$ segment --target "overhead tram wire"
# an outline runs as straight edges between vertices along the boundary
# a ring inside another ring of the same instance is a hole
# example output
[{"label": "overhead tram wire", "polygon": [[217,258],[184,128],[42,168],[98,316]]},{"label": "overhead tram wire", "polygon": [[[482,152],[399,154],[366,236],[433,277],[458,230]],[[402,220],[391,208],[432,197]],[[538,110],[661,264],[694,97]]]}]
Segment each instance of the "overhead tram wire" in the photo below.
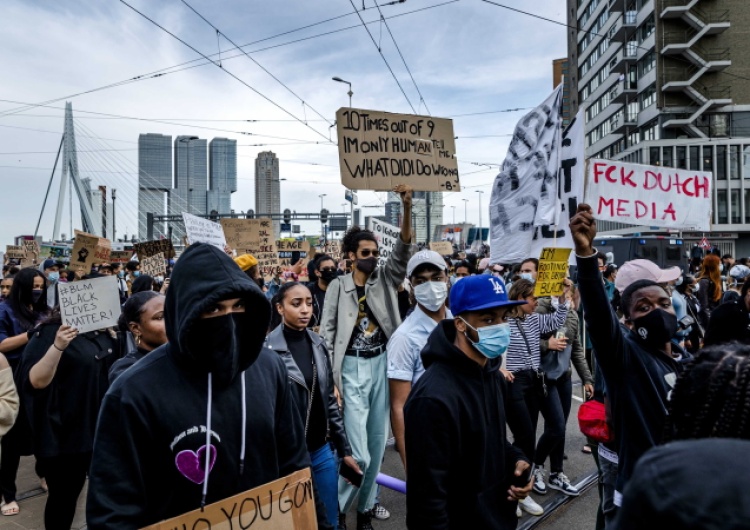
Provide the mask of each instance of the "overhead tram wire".
[{"label": "overhead tram wire", "polygon": [[321,118],[323,118],[329,125],[333,124],[326,117],[313,107],[310,105],[287,85],[246,52],[223,32],[193,7],[185,0],[181,0],[183,4],[187,6],[192,11],[212,28],[216,31],[217,35],[221,35],[238,50],[242,52],[246,57],[276,81],[301,102],[305,107],[305,105]]},{"label": "overhead tram wire", "polygon": [[[99,91],[159,77],[207,65],[214,62],[210,59],[199,58],[188,61],[136,76],[110,84],[57,98],[18,108],[0,112],[0,118],[46,104],[53,103]],[[254,50],[249,53],[256,53],[289,45],[357,28],[361,25],[357,24],[342,28]],[[252,45],[306,29],[341,18],[355,14],[356,13],[348,13],[318,22],[252,42],[242,46],[244,48]],[[460,0],[448,0],[440,3],[394,15],[385,18],[391,19],[413,14],[458,2]],[[208,57],[215,57],[232,50],[232,48],[208,55]],[[221,58],[224,61],[240,57],[242,53]],[[372,24],[379,21],[375,20],[366,24]],[[197,62],[201,64],[192,64]]]},{"label": "overhead tram wire", "polygon": [[384,17],[377,0],[373,0],[377,8],[380,15],[380,19],[385,26],[391,38],[414,85],[420,98],[420,100],[424,105],[428,115],[431,115],[429,108],[413,75],[408,65],[388,24]]},{"label": "overhead tram wire", "polygon": [[381,48],[378,45],[364,20],[354,4],[353,0],[349,0],[353,8],[357,13],[362,25],[368,34],[373,43],[381,57],[382,58],[391,74],[415,115],[417,112],[392,69],[390,65],[382,52]]}]

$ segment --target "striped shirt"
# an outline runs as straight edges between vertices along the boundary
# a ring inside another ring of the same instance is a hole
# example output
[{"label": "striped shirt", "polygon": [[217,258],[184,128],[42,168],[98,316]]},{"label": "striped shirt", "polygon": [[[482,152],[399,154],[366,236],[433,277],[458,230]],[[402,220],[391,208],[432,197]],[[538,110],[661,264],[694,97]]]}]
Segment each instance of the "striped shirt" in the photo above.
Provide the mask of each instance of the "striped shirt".
[{"label": "striped shirt", "polygon": [[[531,369],[538,370],[540,363],[540,334],[550,333],[563,327],[567,315],[568,307],[567,303],[559,305],[556,312],[548,314],[531,313],[523,319],[517,319],[509,318],[511,333],[510,343],[506,355],[506,369],[512,372]],[[523,328],[523,335],[518,327]]]}]

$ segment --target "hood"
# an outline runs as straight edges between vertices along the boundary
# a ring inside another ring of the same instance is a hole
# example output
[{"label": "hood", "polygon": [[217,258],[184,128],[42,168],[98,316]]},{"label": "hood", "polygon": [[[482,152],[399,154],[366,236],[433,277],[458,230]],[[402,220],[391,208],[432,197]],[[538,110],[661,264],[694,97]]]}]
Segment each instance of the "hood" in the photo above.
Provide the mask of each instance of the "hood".
[{"label": "hood", "polygon": [[430,335],[426,344],[422,351],[421,356],[425,369],[437,362],[441,362],[449,364],[457,370],[471,374],[479,375],[480,371],[490,372],[499,370],[502,363],[502,357],[495,359],[489,359],[483,368],[464,354],[454,343],[457,331],[453,319],[446,319],[441,321]]},{"label": "hood", "polygon": [[187,337],[191,327],[204,311],[217,302],[225,299],[240,298],[245,300],[248,330],[246,329],[249,347],[242,351],[239,363],[239,372],[246,370],[257,358],[264,342],[271,314],[270,304],[258,287],[235,263],[226,253],[211,245],[200,243],[196,243],[187,248],[182,254],[174,267],[165,303],[165,325],[171,353],[182,363],[195,368],[197,360],[187,347]]}]

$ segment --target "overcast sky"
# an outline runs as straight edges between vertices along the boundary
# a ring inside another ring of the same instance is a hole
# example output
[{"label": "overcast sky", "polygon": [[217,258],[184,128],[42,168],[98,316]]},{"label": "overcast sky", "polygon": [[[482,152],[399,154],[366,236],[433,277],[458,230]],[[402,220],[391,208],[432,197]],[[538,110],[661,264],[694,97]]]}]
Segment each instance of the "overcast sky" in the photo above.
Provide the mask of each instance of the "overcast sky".
[{"label": "overcast sky", "polygon": [[[282,207],[302,212],[317,211],[321,192],[329,211],[342,211],[344,188],[340,183],[337,148],[326,140],[337,108],[348,105],[347,86],[330,80],[335,75],[352,82],[354,107],[408,113],[412,110],[348,0],[186,0],[238,46],[255,42],[244,50],[306,103],[306,105],[243,54],[229,50],[233,46],[179,0],[126,0],[133,6],[207,56],[223,50],[221,70],[117,0],[59,1],[3,0],[0,15],[0,177],[2,184],[0,215],[0,245],[11,244],[13,236],[34,232],[62,132],[65,101],[73,101],[81,177],[92,177],[93,184],[117,188],[117,235],[137,231],[137,140],[140,132],[238,139],[238,192],[233,195],[232,206],[236,211],[254,208],[253,163],[259,151],[273,150],[281,160]],[[383,53],[418,114],[427,112],[388,32],[390,28],[432,116],[453,117],[463,192],[446,194],[444,220],[448,222],[464,220],[464,199],[468,199],[468,221],[478,223],[478,190],[482,190],[483,219],[486,225],[490,186],[498,171],[471,163],[502,163],[514,125],[523,112],[490,112],[538,105],[552,89],[552,60],[566,55],[565,28],[478,0],[412,0],[380,7],[389,28],[381,23],[373,0],[353,0]],[[506,0],[497,2],[564,22],[564,0]],[[56,175],[39,232],[47,239],[51,236],[59,183]],[[121,82],[196,59],[197,67],[131,82]],[[380,206],[386,195],[361,191],[359,205]],[[225,72],[230,72],[309,126],[302,124]],[[110,119],[83,111],[114,114],[142,120]],[[48,107],[25,108],[18,103],[51,102]],[[69,233],[68,198],[61,231]],[[364,215],[378,215],[383,209],[365,207]],[[73,228],[80,228],[79,214],[73,216]],[[304,29],[297,29],[335,17],[339,18]],[[317,222],[302,228],[314,233]]]}]

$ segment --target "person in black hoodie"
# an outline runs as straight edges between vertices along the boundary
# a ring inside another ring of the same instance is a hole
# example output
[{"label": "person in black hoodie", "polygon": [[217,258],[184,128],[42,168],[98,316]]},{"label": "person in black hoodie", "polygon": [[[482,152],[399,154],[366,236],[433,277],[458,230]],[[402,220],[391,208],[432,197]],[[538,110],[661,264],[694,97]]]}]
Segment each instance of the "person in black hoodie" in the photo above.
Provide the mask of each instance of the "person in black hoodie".
[{"label": "person in black hoodie", "polygon": [[[502,280],[490,275],[465,277],[451,288],[450,305],[455,318],[444,320],[434,329],[421,355],[426,371],[413,387],[405,407],[405,433],[408,468],[407,483],[407,527],[414,529],[511,529],[517,526],[516,501],[525,498],[531,490],[530,463],[521,451],[507,441],[504,405],[507,393],[505,382],[499,371],[501,359],[510,341],[510,329],[505,317],[509,307],[526,301],[509,301]],[[522,488],[512,484],[525,484]]]},{"label": "person in black hoodie", "polygon": [[691,359],[689,352],[670,342],[678,328],[677,318],[669,296],[660,283],[639,279],[627,286],[622,293],[621,308],[631,332],[624,332],[620,322],[609,303],[596,262],[596,250],[592,246],[596,233],[596,223],[589,205],[581,204],[570,223],[577,258],[579,290],[584,309],[584,315],[599,368],[603,376],[611,408],[613,425],[617,440],[618,470],[615,495],[615,505],[619,506],[624,488],[631,476],[637,460],[649,449],[661,442],[667,415],[668,397],[684,364]]},{"label": "person in black hoodie", "polygon": [[[296,409],[283,359],[262,346],[269,321],[270,305],[258,288],[221,249],[200,243],[189,246],[175,266],[165,305],[168,343],[150,353],[118,378],[105,396],[97,429],[87,503],[87,520],[89,530],[137,529],[229,497],[310,466],[301,419]],[[319,528],[330,528],[316,497]]]}]

